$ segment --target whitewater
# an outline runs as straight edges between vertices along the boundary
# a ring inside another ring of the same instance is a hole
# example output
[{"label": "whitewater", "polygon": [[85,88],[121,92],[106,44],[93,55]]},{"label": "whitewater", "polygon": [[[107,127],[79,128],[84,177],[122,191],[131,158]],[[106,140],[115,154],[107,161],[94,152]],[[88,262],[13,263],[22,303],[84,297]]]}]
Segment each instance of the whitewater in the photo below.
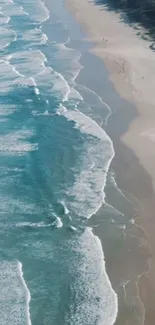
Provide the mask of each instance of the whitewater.
[{"label": "whitewater", "polygon": [[[87,225],[87,221],[102,206],[106,199],[104,190],[110,165],[114,155],[113,143],[104,130],[111,111],[109,106],[94,92],[81,85],[76,85],[76,80],[83,67],[80,63],[82,52],[69,46],[74,33],[71,27],[72,19],[67,26],[67,13],[61,1],[56,4],[53,0],[51,6],[39,0],[29,0],[25,2],[21,0],[3,0],[0,4],[0,92],[1,96],[0,105],[0,121],[1,125],[0,138],[0,202],[1,206],[0,219],[1,250],[0,255],[0,280],[2,291],[0,319],[0,324],[15,324],[28,325],[51,324],[113,325],[117,315],[117,296],[112,287],[106,271],[103,251],[100,240]],[[105,111],[105,120],[98,124],[99,117],[93,119],[93,108],[90,103],[86,103],[79,89],[92,94],[100,107]]]}]

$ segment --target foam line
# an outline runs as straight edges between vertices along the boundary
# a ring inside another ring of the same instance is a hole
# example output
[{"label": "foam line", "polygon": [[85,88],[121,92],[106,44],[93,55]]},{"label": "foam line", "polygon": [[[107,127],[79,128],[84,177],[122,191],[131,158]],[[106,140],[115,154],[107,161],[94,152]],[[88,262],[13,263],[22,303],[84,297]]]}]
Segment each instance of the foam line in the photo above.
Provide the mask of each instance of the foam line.
[{"label": "foam line", "polygon": [[30,291],[29,291],[26,283],[24,279],[23,268],[21,262],[18,261],[18,265],[19,277],[20,275],[21,282],[23,286],[25,291],[26,303],[26,313],[27,321],[27,325],[32,325],[30,315],[30,304],[31,298]]}]

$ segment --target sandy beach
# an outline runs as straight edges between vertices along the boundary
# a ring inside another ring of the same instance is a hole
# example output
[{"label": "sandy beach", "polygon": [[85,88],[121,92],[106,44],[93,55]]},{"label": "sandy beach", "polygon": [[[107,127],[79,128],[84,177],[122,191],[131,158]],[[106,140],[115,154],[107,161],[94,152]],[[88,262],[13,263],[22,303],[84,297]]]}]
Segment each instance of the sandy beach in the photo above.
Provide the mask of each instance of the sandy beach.
[{"label": "sandy beach", "polygon": [[[154,53],[150,50],[151,40],[145,41],[137,35],[137,30],[126,24],[118,14],[112,12],[108,12],[104,6],[98,6],[86,0],[67,0],[67,5],[81,24],[88,35],[88,39],[94,42],[97,45],[91,51],[103,60],[109,72],[109,77],[120,96],[126,100],[134,106],[136,110],[137,114],[132,114],[128,105],[113,112],[108,124],[108,133],[113,141],[116,154],[112,164],[115,174],[116,181],[119,188],[136,203],[136,213],[133,215],[136,226],[131,225],[131,227],[126,234],[126,247],[123,248],[118,269],[116,267],[117,259],[110,264],[108,262],[108,251],[104,245],[105,256],[107,257],[107,265],[108,273],[114,288],[118,294],[118,286],[121,278],[128,278],[132,274],[130,283],[125,283],[121,288],[119,294],[120,307],[116,325],[137,325],[141,324],[150,325],[154,325],[155,313],[154,301],[155,297],[155,222],[154,218],[155,204],[155,156],[154,152],[155,140],[155,113],[154,109],[155,105],[154,89],[155,61]],[[95,231],[103,243],[103,227],[98,227]],[[122,300],[126,297],[126,304],[123,306]],[[131,235],[134,239],[131,246]],[[136,237],[138,241],[135,244],[133,243]],[[111,271],[115,267],[115,274]],[[123,267],[123,275],[120,273]],[[101,211],[97,214],[101,216]],[[97,218],[95,215],[94,222]]]}]

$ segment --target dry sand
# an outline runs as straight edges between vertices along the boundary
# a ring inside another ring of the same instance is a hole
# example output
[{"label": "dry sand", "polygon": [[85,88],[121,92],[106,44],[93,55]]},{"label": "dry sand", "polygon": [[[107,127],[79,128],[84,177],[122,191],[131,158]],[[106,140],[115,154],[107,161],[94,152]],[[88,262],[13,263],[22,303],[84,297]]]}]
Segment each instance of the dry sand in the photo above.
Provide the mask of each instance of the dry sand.
[{"label": "dry sand", "polygon": [[[125,134],[121,138],[122,142],[134,152],[135,159],[130,155],[131,151],[123,150],[118,143],[118,147],[117,162],[116,175],[120,186],[121,186],[133,195],[138,201],[140,213],[139,223],[144,230],[148,238],[148,242],[151,248],[150,271],[141,277],[137,289],[138,290],[145,309],[144,318],[145,320],[144,325],[155,325],[155,88],[154,84],[155,68],[155,53],[150,50],[151,41],[145,41],[137,35],[137,30],[126,24],[118,14],[112,12],[108,12],[104,6],[98,6],[87,0],[67,0],[69,7],[73,12],[79,22],[83,25],[89,36],[90,40],[94,41],[96,45],[92,51],[98,56],[104,60],[106,66],[110,72],[109,76],[117,91],[122,97],[134,103],[138,112],[137,117],[133,120]],[[137,325],[142,324],[141,319],[139,323],[133,324],[132,319],[123,318],[118,320],[118,325]],[[145,176],[143,170],[145,170],[149,177]],[[138,163],[135,163],[136,159]]]}]

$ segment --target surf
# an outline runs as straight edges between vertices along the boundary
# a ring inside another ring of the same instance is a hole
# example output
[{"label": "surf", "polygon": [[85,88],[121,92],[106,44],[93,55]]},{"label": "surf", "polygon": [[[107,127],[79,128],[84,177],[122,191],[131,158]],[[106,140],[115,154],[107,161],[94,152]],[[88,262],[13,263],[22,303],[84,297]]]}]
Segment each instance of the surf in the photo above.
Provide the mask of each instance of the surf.
[{"label": "surf", "polygon": [[[10,43],[3,49],[3,53],[0,63],[1,70],[0,77],[3,106],[0,113],[8,120],[1,122],[0,151],[2,168],[1,179],[1,205],[2,209],[1,224],[1,235],[5,237],[4,230],[6,219],[8,231],[13,244],[8,243],[4,244],[4,251],[10,259],[24,260],[24,273],[20,261],[16,264],[13,278],[17,277],[22,289],[22,298],[24,302],[24,321],[29,325],[34,321],[33,307],[40,314],[40,306],[44,306],[42,322],[47,321],[54,322],[58,315],[62,315],[63,323],[74,324],[80,321],[84,324],[88,324],[88,317],[93,322],[113,324],[117,313],[117,297],[112,288],[106,272],[104,257],[100,241],[87,226],[87,219],[97,212],[100,207],[105,201],[105,188],[108,171],[114,155],[114,150],[112,142],[102,127],[94,120],[93,116],[88,116],[89,107],[76,84],[76,80],[83,67],[80,63],[82,52],[69,48],[69,31],[63,22],[58,20],[56,26],[64,31],[64,43],[56,41],[56,37],[59,32],[54,33],[55,43],[51,40],[51,30],[55,28],[52,18],[53,13],[39,0],[23,2],[22,0],[11,2],[5,1],[1,9],[4,16],[10,17],[8,29],[16,38],[9,39]],[[61,314],[59,308],[64,302],[62,296],[66,298],[69,307]],[[58,306],[57,299],[52,300],[54,296],[53,292],[61,298]],[[24,274],[28,274],[29,282],[29,289],[24,278]],[[45,33],[44,25],[50,26],[49,33]],[[78,300],[83,293],[84,305]],[[98,96],[98,102],[104,107],[102,99]],[[42,287],[38,286],[38,272]],[[65,292],[66,285],[71,295]],[[108,307],[103,308],[108,300]],[[105,103],[107,114],[109,108]],[[13,264],[9,264],[10,270]],[[32,307],[30,312],[30,302]],[[78,308],[74,309],[75,304]]]}]

